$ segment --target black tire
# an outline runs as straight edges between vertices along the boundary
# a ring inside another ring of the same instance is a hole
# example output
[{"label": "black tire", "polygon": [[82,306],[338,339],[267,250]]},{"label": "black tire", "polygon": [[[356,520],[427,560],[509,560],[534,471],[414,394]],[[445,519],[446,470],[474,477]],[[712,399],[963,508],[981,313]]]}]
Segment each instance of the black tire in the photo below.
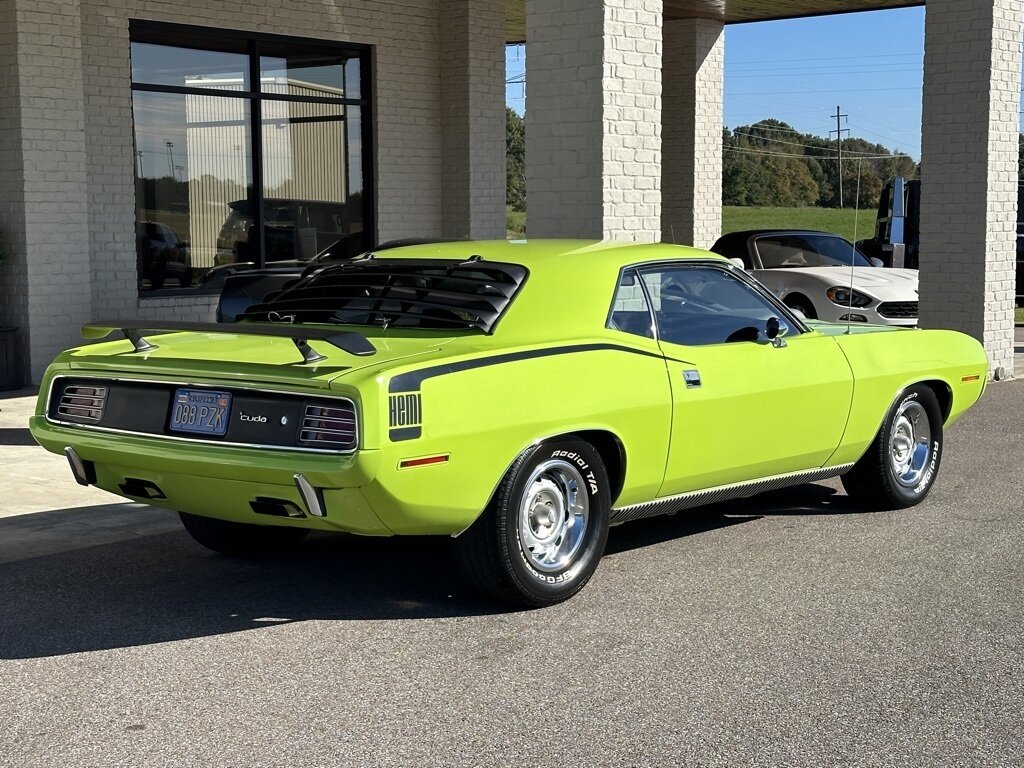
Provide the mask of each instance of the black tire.
[{"label": "black tire", "polygon": [[286,553],[302,541],[309,533],[308,529],[278,526],[264,526],[226,521],[182,512],[178,513],[186,530],[196,541],[209,549],[228,556],[237,557],[261,557]]},{"label": "black tire", "polygon": [[[501,482],[491,502],[477,521],[455,540],[456,555],[464,574],[477,589],[495,598],[527,607],[542,607],[562,602],[577,593],[593,575],[604,551],[608,534],[610,506],[609,480],[601,456],[591,444],[575,438],[558,438],[533,446],[518,457]],[[570,515],[570,504],[574,498],[577,504]]]},{"label": "black tire", "polygon": [[923,501],[930,491],[938,475],[942,456],[943,422],[941,410],[934,392],[925,385],[914,385],[902,392],[888,412],[878,433],[868,450],[848,473],[842,476],[842,484],[851,499],[871,509],[890,510],[913,506]]},{"label": "black tire", "polygon": [[803,296],[798,294],[792,297],[787,297],[784,303],[791,309],[796,310],[802,313],[806,319],[812,320],[817,319],[817,314],[811,302]]}]

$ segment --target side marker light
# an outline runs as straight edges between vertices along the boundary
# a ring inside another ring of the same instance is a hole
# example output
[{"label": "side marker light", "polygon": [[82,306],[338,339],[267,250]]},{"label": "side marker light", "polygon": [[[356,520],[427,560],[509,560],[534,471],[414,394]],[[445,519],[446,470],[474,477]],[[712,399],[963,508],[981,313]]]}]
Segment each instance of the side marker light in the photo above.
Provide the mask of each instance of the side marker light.
[{"label": "side marker light", "polygon": [[436,455],[411,459],[401,460],[399,464],[399,469],[416,467],[442,463],[448,462],[450,458],[450,454]]}]

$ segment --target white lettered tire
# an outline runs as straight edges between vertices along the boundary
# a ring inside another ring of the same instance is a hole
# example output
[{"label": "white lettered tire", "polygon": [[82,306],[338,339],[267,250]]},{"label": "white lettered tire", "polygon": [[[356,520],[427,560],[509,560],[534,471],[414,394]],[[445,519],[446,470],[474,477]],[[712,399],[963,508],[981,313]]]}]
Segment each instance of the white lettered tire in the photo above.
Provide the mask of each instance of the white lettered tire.
[{"label": "white lettered tire", "polygon": [[455,540],[456,554],[464,572],[475,587],[494,597],[529,607],[542,607],[564,601],[582,589],[596,569],[605,548],[609,528],[610,492],[606,469],[598,451],[583,439],[557,438],[532,446],[517,458],[500,483],[492,501],[474,525]]},{"label": "white lettered tire", "polygon": [[869,449],[851,470],[842,477],[842,483],[850,498],[872,509],[897,509],[913,506],[924,500],[933,486],[938,474],[942,457],[943,427],[942,413],[933,389],[925,385],[914,385],[903,391],[889,410],[878,434]]}]

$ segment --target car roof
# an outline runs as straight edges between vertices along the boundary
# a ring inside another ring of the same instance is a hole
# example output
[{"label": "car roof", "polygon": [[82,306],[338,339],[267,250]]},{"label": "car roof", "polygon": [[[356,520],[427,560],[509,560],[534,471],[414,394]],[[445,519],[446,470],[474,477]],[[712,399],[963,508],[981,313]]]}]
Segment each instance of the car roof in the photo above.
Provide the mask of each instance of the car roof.
[{"label": "car roof", "polygon": [[746,239],[754,236],[775,235],[822,235],[838,237],[843,237],[837,233],[819,230],[782,228],[763,228],[738,231],[727,233],[721,236],[717,242],[735,239]]},{"label": "car roof", "polygon": [[535,239],[531,240],[465,240],[424,242],[387,249],[380,258],[431,258],[464,260],[474,256],[487,260],[521,264],[532,270],[585,268],[589,270],[611,268],[616,272],[626,265],[674,259],[703,259],[720,257],[705,250],[684,246],[659,243],[637,243],[575,239]]},{"label": "car roof", "polygon": [[497,334],[509,342],[517,337],[523,341],[592,335],[604,326],[618,282],[619,272],[626,266],[673,260],[724,260],[721,256],[694,247],[655,243],[640,244],[609,241],[540,239],[536,240],[473,240],[426,243],[389,249],[379,254],[381,259],[402,258],[467,260],[476,255],[484,260],[517,264],[526,267],[529,272],[523,288],[500,322]]}]

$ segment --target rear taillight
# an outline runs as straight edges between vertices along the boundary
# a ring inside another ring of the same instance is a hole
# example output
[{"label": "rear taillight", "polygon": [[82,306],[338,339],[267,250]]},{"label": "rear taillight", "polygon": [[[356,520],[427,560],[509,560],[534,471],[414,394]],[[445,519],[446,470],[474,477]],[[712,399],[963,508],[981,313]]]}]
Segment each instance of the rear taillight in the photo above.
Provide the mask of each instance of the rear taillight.
[{"label": "rear taillight", "polygon": [[329,450],[351,451],[357,447],[357,423],[354,405],[346,402],[329,405],[306,405],[299,439],[301,446]]},{"label": "rear taillight", "polygon": [[79,384],[68,384],[62,391],[56,410],[59,418],[82,423],[98,423],[102,418],[108,391],[107,387]]}]

